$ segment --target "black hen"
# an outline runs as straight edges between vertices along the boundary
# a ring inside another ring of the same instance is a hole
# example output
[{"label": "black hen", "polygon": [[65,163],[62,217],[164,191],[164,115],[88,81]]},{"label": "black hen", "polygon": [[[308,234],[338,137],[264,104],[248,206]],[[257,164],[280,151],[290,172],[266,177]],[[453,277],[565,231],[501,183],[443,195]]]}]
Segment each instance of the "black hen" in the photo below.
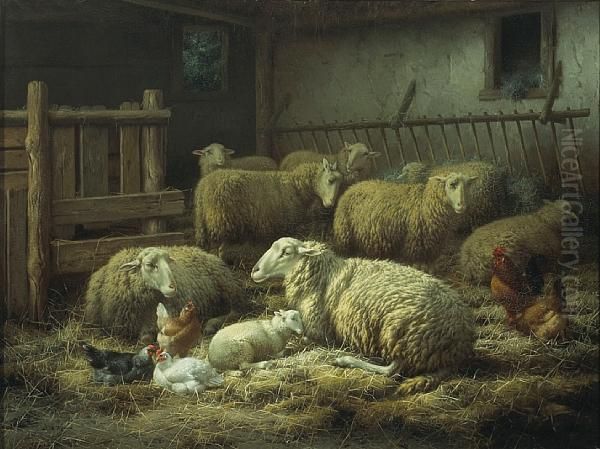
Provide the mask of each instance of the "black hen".
[{"label": "black hen", "polygon": [[156,352],[156,346],[149,345],[140,350],[137,354],[133,353],[123,353],[112,351],[98,349],[84,342],[82,346],[87,359],[93,369],[93,378],[95,382],[102,383],[106,385],[113,385],[133,382],[135,380],[146,380],[152,377],[154,366],[152,359],[152,354]]}]

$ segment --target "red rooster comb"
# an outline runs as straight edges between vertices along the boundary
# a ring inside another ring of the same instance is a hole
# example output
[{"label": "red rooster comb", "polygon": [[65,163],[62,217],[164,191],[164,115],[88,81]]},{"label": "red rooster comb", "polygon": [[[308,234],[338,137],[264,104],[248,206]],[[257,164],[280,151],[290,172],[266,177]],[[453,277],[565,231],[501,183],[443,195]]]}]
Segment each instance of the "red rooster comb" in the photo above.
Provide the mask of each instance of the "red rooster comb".
[{"label": "red rooster comb", "polygon": [[494,257],[498,257],[505,256],[506,254],[506,248],[499,246],[494,249],[493,254]]}]

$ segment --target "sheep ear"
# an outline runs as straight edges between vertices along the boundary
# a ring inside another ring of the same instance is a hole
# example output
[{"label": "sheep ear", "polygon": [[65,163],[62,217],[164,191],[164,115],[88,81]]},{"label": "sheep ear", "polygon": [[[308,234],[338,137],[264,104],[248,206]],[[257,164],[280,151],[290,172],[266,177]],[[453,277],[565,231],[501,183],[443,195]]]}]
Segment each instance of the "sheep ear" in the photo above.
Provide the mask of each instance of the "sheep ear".
[{"label": "sheep ear", "polygon": [[344,141],[344,146],[343,150],[346,151],[351,151],[350,144],[348,142]]},{"label": "sheep ear", "polygon": [[281,312],[279,311],[275,311],[274,314],[276,316],[281,316]]},{"label": "sheep ear", "polygon": [[381,152],[374,152],[372,151],[367,153],[367,157],[371,158],[375,158],[380,156],[381,154]]},{"label": "sheep ear", "polygon": [[447,178],[448,177],[442,176],[433,176],[428,179],[432,180],[436,180],[440,182],[445,182]]},{"label": "sheep ear", "polygon": [[235,152],[235,150],[227,148],[225,149],[224,150],[225,154],[230,155],[234,154]]},{"label": "sheep ear", "polygon": [[329,161],[325,158],[323,158],[322,163],[322,167],[326,170],[331,170]]},{"label": "sheep ear", "polygon": [[127,263],[122,264],[119,268],[119,270],[127,271],[131,271],[140,267],[142,262],[138,259],[135,260]]},{"label": "sheep ear", "polygon": [[311,248],[299,247],[298,249],[298,253],[302,255],[311,256],[316,256],[322,254],[323,251],[321,249]]},{"label": "sheep ear", "polygon": [[472,176],[467,178],[467,182],[469,183],[479,178],[477,177],[479,176]]},{"label": "sheep ear", "polygon": [[337,161],[330,164],[330,170],[333,171],[337,170]]},{"label": "sheep ear", "polygon": [[192,154],[195,155],[202,157],[202,156],[206,156],[209,150],[207,148],[204,148],[200,149],[196,149],[192,151]]}]

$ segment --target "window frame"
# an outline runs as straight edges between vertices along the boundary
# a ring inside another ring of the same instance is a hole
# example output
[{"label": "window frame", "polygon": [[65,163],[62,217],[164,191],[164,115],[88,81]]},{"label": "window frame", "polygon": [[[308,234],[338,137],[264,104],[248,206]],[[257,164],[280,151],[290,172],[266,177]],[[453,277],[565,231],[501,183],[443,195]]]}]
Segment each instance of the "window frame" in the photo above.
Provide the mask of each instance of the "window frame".
[{"label": "window frame", "polygon": [[495,14],[485,20],[484,50],[485,54],[484,61],[484,88],[479,91],[479,101],[486,101],[506,99],[502,95],[500,90],[494,83],[499,79],[501,34],[501,22],[502,18],[511,16],[534,13],[539,13],[541,22],[540,51],[540,64],[545,77],[541,88],[530,88],[525,99],[538,99],[547,97],[554,75],[556,36],[556,32],[554,8],[550,7],[532,8],[515,10]]},{"label": "window frame", "polygon": [[[229,27],[225,26],[192,22],[178,22],[174,28],[172,48],[173,52],[172,93],[175,101],[182,102],[190,102],[213,99],[218,100],[227,98],[231,96],[231,91],[229,81],[230,59],[229,44],[230,46],[230,31]],[[189,30],[206,31],[217,31],[221,33],[223,38],[222,45],[222,57],[224,63],[222,69],[222,89],[214,91],[207,92],[188,90],[184,87],[183,62],[183,40],[184,32]]]}]

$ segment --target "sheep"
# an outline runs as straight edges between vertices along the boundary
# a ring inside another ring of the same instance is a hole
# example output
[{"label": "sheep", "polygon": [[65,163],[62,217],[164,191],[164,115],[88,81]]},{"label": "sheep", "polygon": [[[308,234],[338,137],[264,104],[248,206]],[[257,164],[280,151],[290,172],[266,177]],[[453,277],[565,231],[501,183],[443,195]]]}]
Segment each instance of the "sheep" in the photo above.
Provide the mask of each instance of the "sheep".
[{"label": "sheep", "polygon": [[[350,187],[340,198],[334,215],[333,228],[334,239],[339,250],[348,254],[354,252],[373,258],[389,258],[412,262],[431,262],[439,251],[440,246],[448,235],[453,224],[468,208],[467,198],[470,183],[477,177],[468,177],[459,173],[451,173],[445,176],[432,176],[426,184],[401,184],[377,180],[360,182]],[[469,207],[478,207],[474,204]]]},{"label": "sheep", "polygon": [[267,156],[248,156],[232,159],[231,155],[235,153],[235,150],[230,149],[219,143],[213,143],[204,148],[193,150],[192,154],[199,156],[200,178],[216,170],[226,168],[247,170],[256,171],[262,171],[277,170],[278,166],[275,160]]},{"label": "sheep", "polygon": [[105,265],[92,274],[85,291],[85,321],[99,325],[117,335],[130,339],[140,338],[144,342],[155,342],[157,332],[155,314],[158,303],[163,302],[172,316],[178,314],[188,300],[192,300],[197,309],[200,320],[207,320],[204,333],[214,333],[225,321],[236,317],[241,308],[243,293],[241,282],[218,257],[191,246],[173,246],[169,247],[126,248],[111,257]]},{"label": "sheep", "polygon": [[[522,256],[539,255],[544,256],[549,261],[557,261],[561,253],[561,228],[563,220],[575,220],[570,203],[563,200],[558,200],[553,202],[549,202],[539,209],[531,214],[509,217],[494,221],[475,230],[463,243],[460,249],[458,265],[458,270],[468,282],[476,284],[489,284],[492,273],[493,249],[499,246],[506,248],[513,258],[518,259]],[[520,266],[519,260],[514,261]]]},{"label": "sheep", "polygon": [[340,257],[321,243],[313,241],[301,241],[287,236],[274,242],[253,268],[251,278],[258,283],[271,279],[282,279],[288,306],[299,311],[304,327],[305,337],[321,344],[347,345],[367,356],[382,358],[388,366],[380,366],[348,356],[337,358],[336,364],[343,367],[355,367],[388,376],[397,374],[416,377],[401,384],[401,392],[407,393],[431,387],[454,368],[461,367],[473,356],[475,337],[474,318],[470,309],[461,300],[458,294],[442,281],[417,269],[389,261]]},{"label": "sheep", "polygon": [[200,180],[195,191],[195,202],[194,206],[196,243],[207,250],[226,243],[238,243],[248,240],[258,241],[262,238],[270,238],[284,232],[293,232],[299,224],[307,222],[307,209],[318,197],[325,208],[334,207],[342,180],[342,176],[336,168],[336,164],[323,159],[322,164],[304,164],[291,171],[254,172],[233,170],[225,170],[210,174]]},{"label": "sheep", "polygon": [[504,168],[482,161],[466,161],[464,162],[453,162],[435,166],[431,166],[418,162],[414,162],[406,164],[397,180],[406,183],[426,183],[429,176],[445,176],[452,172],[459,172],[469,176],[476,176],[477,180],[470,185],[468,203],[477,205],[471,208],[457,220],[456,230],[460,232],[468,232],[481,225],[489,222],[502,215],[507,202],[507,174]]},{"label": "sheep", "polygon": [[[370,151],[366,145],[359,142],[351,145],[344,141],[344,146],[336,155],[332,155],[327,157],[330,162],[337,162],[341,173],[343,174],[347,184],[351,184],[371,177],[373,173],[373,165],[372,160],[380,155],[380,152]],[[279,166],[280,170],[292,170],[300,164],[308,162],[319,162],[323,156],[317,152],[308,150],[299,150],[291,153],[284,157]]]},{"label": "sheep", "polygon": [[233,324],[223,328],[217,332],[210,342],[208,350],[208,359],[212,366],[221,371],[238,369],[243,370],[252,368],[263,369],[267,368],[272,364],[268,359],[276,357],[282,357],[287,343],[293,334],[302,334],[303,328],[299,312],[295,310],[280,311],[275,313],[271,320],[251,320]]}]

